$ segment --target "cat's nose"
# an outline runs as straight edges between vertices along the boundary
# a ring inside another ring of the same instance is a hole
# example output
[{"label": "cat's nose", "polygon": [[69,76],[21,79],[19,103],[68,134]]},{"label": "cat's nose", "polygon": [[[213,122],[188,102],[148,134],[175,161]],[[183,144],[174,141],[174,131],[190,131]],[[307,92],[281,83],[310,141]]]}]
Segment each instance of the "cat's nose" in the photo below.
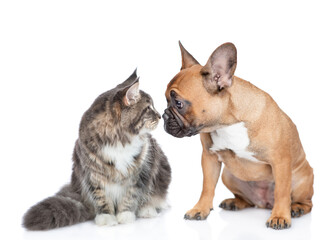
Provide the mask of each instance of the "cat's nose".
[{"label": "cat's nose", "polygon": [[161,115],[157,112],[157,115],[158,119],[161,119]]}]

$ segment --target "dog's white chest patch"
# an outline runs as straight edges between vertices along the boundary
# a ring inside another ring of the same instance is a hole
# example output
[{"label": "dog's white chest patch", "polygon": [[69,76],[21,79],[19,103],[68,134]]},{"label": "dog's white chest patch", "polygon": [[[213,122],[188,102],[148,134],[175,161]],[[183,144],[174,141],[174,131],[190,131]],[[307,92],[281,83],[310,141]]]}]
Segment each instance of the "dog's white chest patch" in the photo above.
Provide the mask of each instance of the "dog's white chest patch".
[{"label": "dog's white chest patch", "polygon": [[250,140],[248,136],[247,129],[244,124],[244,122],[240,122],[235,124],[227,126],[222,127],[211,133],[211,136],[213,143],[212,147],[209,149],[212,151],[217,151],[224,150],[228,149],[233,151],[238,157],[246,159],[255,162],[260,162],[253,155],[255,154],[247,150],[247,148],[250,144]]}]

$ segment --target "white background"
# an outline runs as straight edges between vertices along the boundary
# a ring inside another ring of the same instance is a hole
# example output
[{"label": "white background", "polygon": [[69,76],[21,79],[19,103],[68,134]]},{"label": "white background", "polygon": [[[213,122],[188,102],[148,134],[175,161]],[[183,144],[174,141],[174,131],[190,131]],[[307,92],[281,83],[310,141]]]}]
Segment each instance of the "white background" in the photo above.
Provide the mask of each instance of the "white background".
[{"label": "white background", "polygon": [[[325,1],[168,1],[62,1],[12,1],[0,1],[0,149],[0,181],[1,187],[0,208],[0,239],[225,239],[310,239],[327,238],[329,230],[330,200],[330,138],[331,68],[330,5]],[[42,232],[27,232],[21,226],[21,219],[26,210],[35,203],[53,194],[71,178],[71,156],[81,116],[99,94],[114,87],[128,77],[137,66],[141,78],[140,87],[154,98],[155,106],[162,114],[166,106],[164,94],[167,84],[180,69],[181,62],[178,39],[201,64],[205,64],[212,51],[222,43],[230,41],[236,45],[238,52],[238,61],[236,76],[246,79],[269,93],[296,124],[309,161],[314,169],[315,178],[313,204],[313,212],[299,219],[292,219],[292,229],[281,231],[268,230],[265,225],[271,210],[251,209],[235,212],[228,212],[218,208],[219,203],[232,195],[220,181],[217,187],[214,202],[214,208],[207,221],[184,221],[183,216],[199,199],[202,183],[200,162],[201,148],[198,136],[181,139],[177,139],[165,133],[162,120],[154,135],[167,155],[173,171],[173,177],[169,192],[169,200],[172,207],[156,219],[140,220],[133,224],[110,227],[97,227],[93,221],[57,230]]]}]

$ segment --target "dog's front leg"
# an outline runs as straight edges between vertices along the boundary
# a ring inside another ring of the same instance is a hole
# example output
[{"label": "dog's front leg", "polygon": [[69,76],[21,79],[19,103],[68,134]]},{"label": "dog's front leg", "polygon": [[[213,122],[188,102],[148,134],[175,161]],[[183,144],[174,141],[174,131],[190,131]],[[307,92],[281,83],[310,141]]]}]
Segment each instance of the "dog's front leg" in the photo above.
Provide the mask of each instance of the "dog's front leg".
[{"label": "dog's front leg", "polygon": [[210,152],[209,149],[212,143],[210,137],[209,133],[200,133],[201,142],[203,147],[202,159],[203,179],[203,187],[201,195],[199,200],[197,204],[190,210],[185,214],[184,218],[192,220],[203,220],[207,218],[210,212],[213,208],[213,201],[215,189],[216,185],[218,181],[221,169],[221,163],[218,159],[217,155]]},{"label": "dog's front leg", "polygon": [[276,229],[280,229],[289,228],[291,225],[291,158],[278,158],[279,160],[271,164],[272,168],[273,175],[275,183],[274,196],[274,204],[271,216],[266,223],[267,227],[270,227]]}]

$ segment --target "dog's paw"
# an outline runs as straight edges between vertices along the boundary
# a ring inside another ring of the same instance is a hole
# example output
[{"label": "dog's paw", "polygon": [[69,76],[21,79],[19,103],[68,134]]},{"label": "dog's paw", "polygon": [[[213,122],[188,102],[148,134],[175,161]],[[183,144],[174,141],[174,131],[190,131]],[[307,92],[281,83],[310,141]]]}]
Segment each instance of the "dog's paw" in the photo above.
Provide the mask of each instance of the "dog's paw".
[{"label": "dog's paw", "polygon": [[209,208],[204,209],[200,208],[194,208],[190,210],[184,215],[184,219],[191,220],[205,220],[208,216],[210,212],[213,209]]},{"label": "dog's paw", "polygon": [[117,218],[118,222],[122,224],[131,223],[135,221],[136,217],[134,212],[126,211],[122,212],[121,212],[117,214]]},{"label": "dog's paw", "polygon": [[266,223],[266,226],[277,230],[286,229],[291,227],[291,219],[289,219],[282,217],[270,217]]},{"label": "dog's paw", "polygon": [[305,204],[297,203],[292,203],[291,208],[291,216],[295,218],[300,217],[305,214],[311,211],[311,206]]},{"label": "dog's paw", "polygon": [[235,211],[250,207],[252,207],[253,206],[249,204],[243,200],[242,200],[238,198],[230,198],[232,199],[227,199],[223,200],[219,206],[221,208],[227,210]]},{"label": "dog's paw", "polygon": [[98,214],[95,218],[95,223],[99,226],[113,226],[118,224],[116,217],[114,215],[106,214]]}]

